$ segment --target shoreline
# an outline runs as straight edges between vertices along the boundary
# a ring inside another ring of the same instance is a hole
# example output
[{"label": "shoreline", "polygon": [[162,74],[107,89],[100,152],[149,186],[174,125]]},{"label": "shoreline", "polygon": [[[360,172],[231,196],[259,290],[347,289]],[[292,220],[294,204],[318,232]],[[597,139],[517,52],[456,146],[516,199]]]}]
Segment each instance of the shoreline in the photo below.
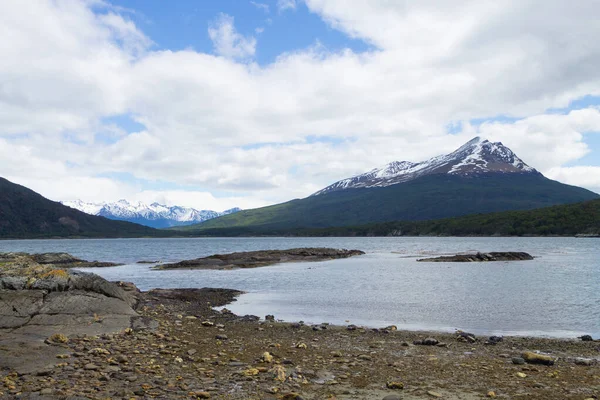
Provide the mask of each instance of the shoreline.
[{"label": "shoreline", "polygon": [[[377,329],[321,323],[314,325],[266,320],[250,315],[235,315],[226,309],[241,293],[234,289],[156,289],[137,293],[136,310],[141,318],[156,321],[155,329],[125,330],[112,334],[90,335],[70,335],[66,342],[47,345],[54,351],[49,358],[35,358],[35,366],[51,365],[28,373],[15,373],[0,370],[4,383],[0,390],[8,398],[21,393],[20,399],[44,395],[59,398],[78,396],[91,399],[116,398],[124,399],[165,398],[304,400],[336,399],[340,400],[427,399],[473,400],[488,397],[491,391],[497,398],[564,399],[587,399],[600,394],[598,341],[525,337],[505,337],[492,343],[492,338],[467,334],[401,330],[393,326]],[[543,352],[557,361],[553,366],[521,362],[523,352]]]}]

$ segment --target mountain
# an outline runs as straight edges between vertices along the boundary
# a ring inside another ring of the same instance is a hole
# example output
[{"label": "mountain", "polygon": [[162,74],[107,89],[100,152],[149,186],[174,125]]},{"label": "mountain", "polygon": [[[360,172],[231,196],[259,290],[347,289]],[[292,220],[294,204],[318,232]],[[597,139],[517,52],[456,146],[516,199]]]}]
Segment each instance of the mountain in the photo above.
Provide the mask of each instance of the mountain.
[{"label": "mountain", "polygon": [[237,208],[230,209],[223,212],[217,212],[209,210],[199,210],[177,206],[169,207],[157,203],[153,203],[149,205],[141,202],[135,203],[131,203],[125,200],[120,200],[113,203],[87,203],[78,200],[61,202],[66,206],[79,210],[88,214],[102,216],[114,220],[127,221],[155,228],[162,228],[200,223],[213,218],[234,213],[241,210]]},{"label": "mountain", "polygon": [[575,203],[599,198],[599,195],[583,188],[567,185],[547,178],[516,156],[510,149],[498,142],[494,143],[476,137],[450,154],[436,157],[422,163],[395,162],[363,174],[339,181],[306,198],[216,218],[199,225],[188,226],[182,229],[202,231],[222,229],[243,234],[258,234],[302,228],[316,228],[357,225],[401,220],[408,221],[439,219],[478,213],[484,213],[514,210],[527,210],[561,204]]},{"label": "mountain", "polygon": [[45,198],[39,194],[25,187],[0,178],[0,237],[6,238],[81,237],[126,237],[155,236],[161,232],[151,228],[127,222],[113,221],[102,217],[90,215]]},{"label": "mountain", "polygon": [[313,194],[315,196],[335,191],[356,188],[363,188],[384,187],[410,181],[423,176],[439,174],[445,174],[457,176],[472,176],[493,173],[499,173],[540,174],[534,169],[527,165],[508,148],[499,142],[494,143],[476,137],[455,151],[447,155],[438,156],[424,162],[416,163],[405,161],[396,161],[362,174],[349,178],[341,180]]}]

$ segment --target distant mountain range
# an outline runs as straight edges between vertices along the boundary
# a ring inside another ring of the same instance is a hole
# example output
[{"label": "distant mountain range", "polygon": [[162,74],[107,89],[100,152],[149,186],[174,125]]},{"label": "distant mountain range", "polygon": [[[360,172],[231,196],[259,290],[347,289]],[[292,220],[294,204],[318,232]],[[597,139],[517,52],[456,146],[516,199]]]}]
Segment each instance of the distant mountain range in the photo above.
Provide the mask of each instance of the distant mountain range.
[{"label": "distant mountain range", "polygon": [[123,221],[114,221],[98,216],[93,216],[63,205],[45,198],[39,194],[25,187],[0,178],[0,238],[39,238],[62,237],[135,237],[167,235],[160,231],[147,227]]},{"label": "distant mountain range", "polygon": [[205,231],[246,234],[266,234],[302,228],[319,228],[357,225],[393,221],[415,221],[454,217],[471,214],[516,210],[526,210],[561,204],[575,203],[600,198],[598,194],[585,189],[550,180],[528,165],[506,146],[476,137],[450,154],[438,156],[423,162],[396,161],[363,174],[340,180],[306,198],[266,207],[244,211],[210,220],[200,225],[192,225],[181,228],[187,231]]},{"label": "distant mountain range", "polygon": [[111,203],[87,203],[80,200],[75,201],[65,201],[61,203],[67,206],[91,215],[101,216],[110,219],[131,222],[155,228],[164,228],[176,226],[181,226],[200,223],[217,217],[238,212],[241,208],[233,208],[222,212],[218,212],[210,210],[200,210],[178,206],[169,207],[158,203],[153,203],[149,205],[141,202],[131,203],[126,200],[121,200]]}]

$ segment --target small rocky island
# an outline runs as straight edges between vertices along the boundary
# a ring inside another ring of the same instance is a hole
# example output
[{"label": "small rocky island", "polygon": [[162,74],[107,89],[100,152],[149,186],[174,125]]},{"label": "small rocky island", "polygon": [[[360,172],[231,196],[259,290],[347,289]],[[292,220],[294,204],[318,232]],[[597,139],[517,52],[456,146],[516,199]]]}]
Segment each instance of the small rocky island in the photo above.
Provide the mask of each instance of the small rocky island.
[{"label": "small rocky island", "polygon": [[532,260],[535,258],[526,252],[495,252],[483,253],[479,252],[474,254],[461,254],[449,256],[443,256],[431,258],[418,259],[417,262],[481,262],[504,261],[515,261]]},{"label": "small rocky island", "polygon": [[175,263],[159,265],[153,268],[158,269],[211,269],[222,270],[238,268],[254,268],[267,266],[275,264],[293,262],[309,262],[331,260],[366,254],[362,251],[358,250],[336,249],[330,248],[295,248],[286,250],[265,250],[245,252],[237,252],[226,254],[217,254],[206,257],[183,261]]}]

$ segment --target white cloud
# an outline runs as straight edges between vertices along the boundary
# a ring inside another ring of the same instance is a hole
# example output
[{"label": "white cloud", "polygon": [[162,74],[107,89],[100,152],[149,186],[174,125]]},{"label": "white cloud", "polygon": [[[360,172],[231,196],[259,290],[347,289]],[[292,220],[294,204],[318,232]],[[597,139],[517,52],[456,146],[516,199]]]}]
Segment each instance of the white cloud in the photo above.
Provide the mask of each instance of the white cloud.
[{"label": "white cloud", "polygon": [[277,8],[280,13],[283,12],[287,10],[295,10],[297,6],[297,1],[295,0],[277,0]]},{"label": "white cloud", "polygon": [[547,171],[547,176],[552,179],[578,186],[585,187],[597,193],[600,193],[600,166],[577,166],[575,167],[555,167]]},{"label": "white cloud", "polygon": [[246,59],[255,55],[256,48],[256,38],[249,36],[244,36],[238,33],[234,26],[234,18],[226,14],[220,14],[215,21],[210,24],[208,31],[210,37],[213,43],[216,54],[233,59]]},{"label": "white cloud", "polygon": [[[252,62],[257,39],[237,33],[232,16],[220,15],[209,27],[217,56],[190,50],[181,51],[153,50],[151,40],[116,9],[91,11],[86,2],[41,0],[33,7],[18,1],[0,2],[0,175],[27,185],[56,200],[78,198],[94,200],[161,198],[203,208],[222,209],[237,205],[245,208],[306,196],[331,182],[393,160],[419,161],[452,150],[476,134],[503,141],[527,162],[552,178],[595,186],[597,181],[577,180],[594,174],[596,169],[564,169],[589,152],[581,133],[600,130],[598,109],[592,107],[562,115],[546,114],[548,108],[565,106],[582,95],[600,95],[600,43],[588,39],[600,36],[600,9],[591,1],[581,1],[577,7],[564,7],[563,1],[435,2],[377,2],[358,0],[351,5],[341,0],[306,0],[307,6],[334,27],[370,43],[376,48],[360,54],[347,50],[332,52],[320,45],[282,55],[264,67]],[[518,117],[517,123],[487,123],[474,127],[464,123],[463,133],[450,136],[445,130],[449,123],[499,115]],[[126,174],[142,180],[164,181],[187,189],[143,192],[145,188],[104,177]],[[104,118],[129,113],[146,128],[129,136],[102,122]],[[97,131],[114,131],[110,144],[97,143],[94,138]]]},{"label": "white cloud", "polygon": [[264,3],[263,3],[252,1],[249,2],[258,9],[261,10],[267,14],[270,13],[270,8],[268,4]]}]

